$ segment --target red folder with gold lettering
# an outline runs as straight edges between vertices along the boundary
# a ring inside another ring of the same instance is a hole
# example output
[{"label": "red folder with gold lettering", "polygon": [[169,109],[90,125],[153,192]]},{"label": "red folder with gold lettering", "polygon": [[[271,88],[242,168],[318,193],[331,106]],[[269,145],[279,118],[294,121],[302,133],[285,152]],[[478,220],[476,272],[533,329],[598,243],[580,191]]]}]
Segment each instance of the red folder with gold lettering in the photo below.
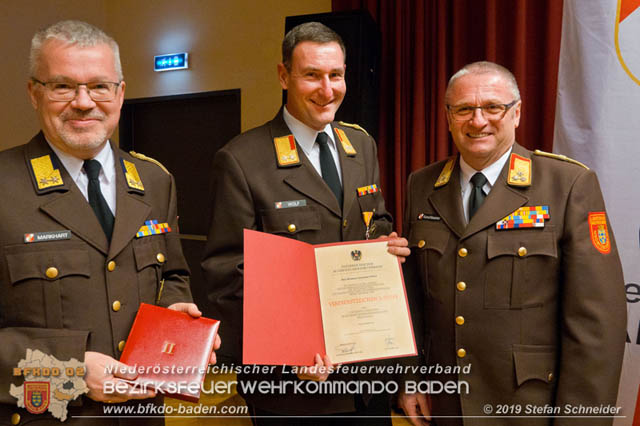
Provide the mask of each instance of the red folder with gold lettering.
[{"label": "red folder with gold lettering", "polygon": [[192,402],[198,402],[210,355],[220,321],[201,317],[196,319],[185,313],[157,306],[141,303],[121,357],[120,361],[135,369],[139,376],[133,381],[171,397]]}]

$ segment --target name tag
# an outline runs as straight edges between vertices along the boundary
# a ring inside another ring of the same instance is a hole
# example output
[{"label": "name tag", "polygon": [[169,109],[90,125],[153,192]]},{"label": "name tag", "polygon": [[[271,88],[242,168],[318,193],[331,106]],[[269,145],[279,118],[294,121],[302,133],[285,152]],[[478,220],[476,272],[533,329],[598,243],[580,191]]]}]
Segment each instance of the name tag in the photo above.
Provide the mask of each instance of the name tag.
[{"label": "name tag", "polygon": [[307,200],[303,199],[301,200],[279,201],[274,203],[276,209],[290,208],[295,207],[300,207],[308,205],[306,201]]},{"label": "name tag", "polygon": [[61,231],[56,231],[33,233],[28,233],[24,234],[24,243],[32,243],[52,241],[62,240],[66,240],[70,239],[72,234],[70,230],[63,230]]}]

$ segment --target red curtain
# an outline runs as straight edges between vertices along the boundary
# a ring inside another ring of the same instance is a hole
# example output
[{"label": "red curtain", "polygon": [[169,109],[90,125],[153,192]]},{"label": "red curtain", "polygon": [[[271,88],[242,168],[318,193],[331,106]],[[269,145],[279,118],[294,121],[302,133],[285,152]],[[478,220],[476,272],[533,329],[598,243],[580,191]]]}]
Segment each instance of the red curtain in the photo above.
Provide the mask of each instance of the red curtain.
[{"label": "red curtain", "polygon": [[378,24],[382,36],[380,101],[379,155],[381,171],[381,181],[388,207],[396,219],[396,229],[402,229],[402,217],[406,180],[410,172],[453,154],[455,148],[449,136],[444,109],[444,93],[448,79],[452,74],[467,63],[486,59],[501,64],[513,72],[519,84],[523,103],[521,122],[516,134],[517,141],[528,148],[551,151],[552,143],[562,15],[562,0],[332,0],[332,11],[367,9]]}]

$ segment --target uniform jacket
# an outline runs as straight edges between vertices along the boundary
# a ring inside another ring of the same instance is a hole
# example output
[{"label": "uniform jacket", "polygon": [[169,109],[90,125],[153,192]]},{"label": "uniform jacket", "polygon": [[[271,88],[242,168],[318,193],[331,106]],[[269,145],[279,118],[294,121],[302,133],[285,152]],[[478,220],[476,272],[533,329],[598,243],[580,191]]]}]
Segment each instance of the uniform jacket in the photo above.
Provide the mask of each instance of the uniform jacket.
[{"label": "uniform jacket", "polygon": [[[409,179],[406,230],[412,252],[405,271],[408,285],[414,284],[422,296],[416,310],[424,319],[424,353],[428,366],[471,366],[469,374],[431,374],[428,379],[465,381],[469,383],[469,394],[432,394],[432,415],[485,416],[487,403],[499,418],[436,419],[437,424],[490,425],[611,424],[611,419],[586,420],[548,419],[499,419],[500,415],[526,415],[526,405],[560,407],[560,415],[566,415],[566,406],[586,406],[615,405],[625,340],[626,308],[622,271],[611,227],[607,220],[610,253],[601,253],[592,240],[589,213],[606,211],[595,173],[579,165],[553,158],[536,155],[515,143],[512,153],[531,160],[532,178],[529,186],[507,185],[509,161],[486,199],[469,223],[465,225],[461,199],[459,158],[455,163],[449,182],[437,188],[433,187],[446,162],[435,163],[412,174]],[[541,228],[496,229],[496,222],[524,206],[549,206],[549,217]],[[504,413],[498,405],[520,407]]]},{"label": "uniform jacket", "polygon": [[[97,351],[118,359],[141,301],[166,306],[176,302],[191,301],[187,267],[178,237],[175,184],[172,177],[155,164],[137,159],[114,147],[116,174],[116,210],[113,237],[109,243],[92,209],[40,133],[27,144],[0,153],[0,196],[4,201],[0,206],[0,408],[0,424],[8,424],[12,413],[19,413],[22,425],[30,420],[60,422],[49,414],[32,415],[16,407],[16,399],[9,394],[10,382],[21,386],[22,378],[11,377],[12,370],[25,355],[27,349],[37,349],[62,361],[72,358],[83,361],[85,351]],[[46,155],[52,158],[54,168],[59,169],[63,185],[38,192],[29,164],[31,159]],[[99,424],[96,419],[72,419],[73,415],[103,415],[100,405],[82,396],[69,405],[69,424]],[[71,238],[65,240],[25,243],[25,233],[71,230]],[[135,238],[136,233],[146,220],[156,220],[160,223],[167,222],[172,229],[170,233]],[[121,158],[135,164],[145,191],[132,190],[126,183]],[[47,273],[53,266],[58,273],[50,279]]]},{"label": "uniform jacket", "polygon": [[[243,286],[243,228],[252,229],[297,239],[312,244],[365,239],[366,228],[362,216],[362,211],[374,211],[370,238],[386,235],[391,231],[391,217],[387,212],[380,192],[358,197],[357,188],[373,184],[379,185],[379,173],[375,141],[363,131],[335,123],[331,126],[343,130],[357,153],[348,157],[336,136],[342,172],[344,203],[340,207],[334,195],[299,147],[300,164],[289,167],[279,167],[274,148],[274,138],[291,135],[280,111],[274,119],[233,139],[215,155],[213,170],[213,212],[205,255],[202,264],[210,291],[209,296],[213,308],[223,325],[220,330],[224,343],[221,352],[240,364],[241,356]],[[314,401],[308,395],[303,398],[266,396],[262,398],[248,397],[256,405],[273,412],[307,414],[311,405],[319,412],[353,411],[353,398],[321,398]],[[276,209],[275,202],[305,200],[305,206]],[[287,261],[296,261],[283,259],[283,268]]]}]

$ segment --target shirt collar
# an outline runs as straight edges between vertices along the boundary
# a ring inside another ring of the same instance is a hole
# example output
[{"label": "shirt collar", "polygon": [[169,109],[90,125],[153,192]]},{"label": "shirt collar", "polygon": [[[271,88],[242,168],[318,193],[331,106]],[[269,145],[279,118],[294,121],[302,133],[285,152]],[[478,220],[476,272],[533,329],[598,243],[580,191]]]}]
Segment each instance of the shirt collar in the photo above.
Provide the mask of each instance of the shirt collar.
[{"label": "shirt collar", "polygon": [[[76,182],[83,171],[84,160],[78,158],[63,151],[56,147],[47,140],[47,142],[56,155],[60,160],[72,179]],[[102,167],[102,173],[108,184],[112,183],[115,177],[115,168],[113,151],[109,141],[108,141],[94,158],[95,160],[99,161]]]},{"label": "shirt collar", "polygon": [[[308,156],[315,144],[316,136],[321,132],[311,128],[290,114],[285,106],[283,109],[283,119],[291,131],[294,137],[297,142]],[[327,124],[323,130],[329,137],[330,144],[335,150],[335,142],[332,128],[330,124]]]},{"label": "shirt collar", "polygon": [[[503,168],[512,150],[512,146],[508,151],[503,154],[499,159],[484,169],[480,170],[486,177],[489,185],[493,187]],[[460,164],[461,176],[460,183],[463,190],[468,184],[472,176],[478,172],[465,161],[460,154]]]}]

